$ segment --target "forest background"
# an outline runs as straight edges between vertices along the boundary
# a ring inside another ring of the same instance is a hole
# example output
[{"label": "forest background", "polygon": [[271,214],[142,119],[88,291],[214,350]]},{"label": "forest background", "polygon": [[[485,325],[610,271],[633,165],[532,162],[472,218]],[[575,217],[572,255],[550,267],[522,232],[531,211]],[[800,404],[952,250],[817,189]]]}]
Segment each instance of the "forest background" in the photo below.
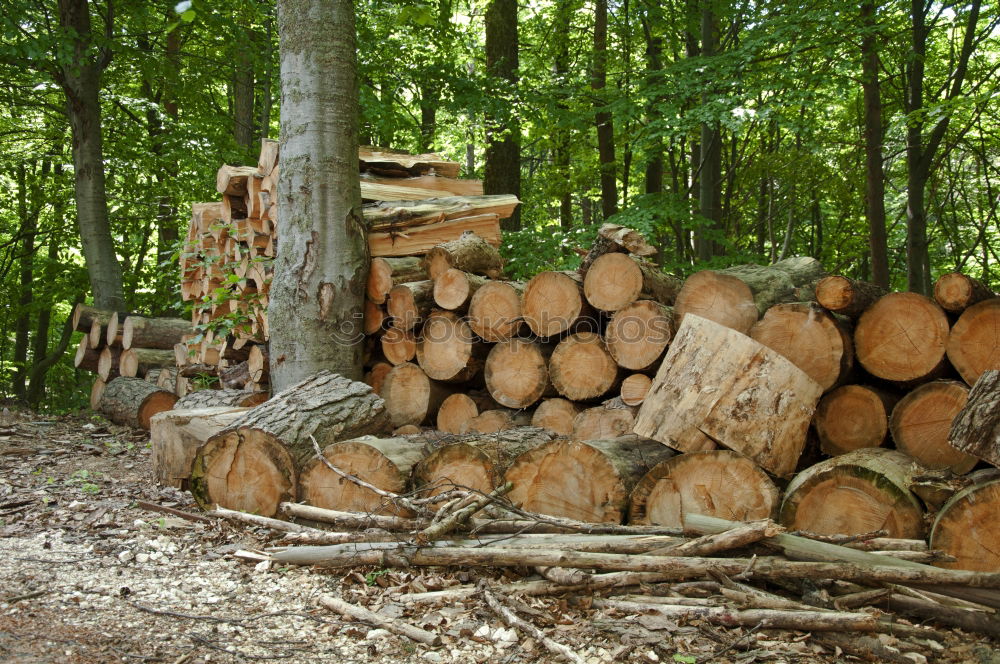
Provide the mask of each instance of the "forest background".
[{"label": "forest background", "polygon": [[[1000,159],[999,4],[864,0],[860,3],[703,0],[436,0],[357,0],[361,143],[415,152],[433,151],[463,163],[463,177],[483,177],[486,193],[518,193],[524,204],[506,223],[503,250],[511,277],[574,266],[604,219],[639,228],[659,244],[663,268],[682,276],[699,269],[814,255],[832,272],[926,294],[938,273],[957,270],[996,285]],[[68,349],[78,341],[67,323],[71,307],[90,293],[96,259],[104,272],[120,270],[124,310],[186,317],[179,295],[177,260],[193,202],[217,200],[214,174],[221,164],[255,164],[260,137],[277,138],[279,93],[276,9],[271,1],[0,0],[0,392],[52,411],[83,406],[92,377],[75,372]],[[114,252],[101,256],[83,243],[109,233]],[[105,201],[94,198],[102,180]]]}]

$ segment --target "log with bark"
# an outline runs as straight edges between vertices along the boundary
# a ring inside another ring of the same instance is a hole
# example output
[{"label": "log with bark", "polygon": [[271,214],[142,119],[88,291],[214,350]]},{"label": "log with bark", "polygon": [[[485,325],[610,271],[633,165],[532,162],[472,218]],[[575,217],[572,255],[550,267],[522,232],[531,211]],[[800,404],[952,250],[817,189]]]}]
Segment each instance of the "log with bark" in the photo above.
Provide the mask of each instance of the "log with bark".
[{"label": "log with bark", "polygon": [[658,443],[632,436],[609,440],[573,441],[558,439],[534,448],[520,455],[506,472],[505,479],[515,485],[508,496],[511,501],[530,511],[589,522],[621,523],[627,509],[629,493],[642,476],[655,464],[673,455],[672,451]]},{"label": "log with bark", "polygon": [[245,360],[226,367],[220,370],[219,375],[220,382],[224,389],[237,389],[242,390],[249,384],[253,383],[250,377],[249,371],[248,362]]},{"label": "log with bark", "polygon": [[640,299],[649,299],[667,305],[673,304],[681,288],[681,279],[665,273],[656,265],[628,254],[615,252],[606,254],[596,259],[586,272],[584,283],[584,294],[590,304],[597,309],[604,311],[617,311]]},{"label": "log with bark", "polygon": [[475,336],[467,322],[451,311],[438,311],[429,315],[423,326],[421,339],[416,344],[415,353],[418,364],[430,379],[454,383],[468,382],[480,374],[484,366],[489,348]]},{"label": "log with bark", "polygon": [[88,335],[95,320],[101,321],[104,326],[113,312],[84,304],[79,303],[74,306],[71,320],[71,324],[74,331],[83,332]]},{"label": "log with bark", "polygon": [[175,405],[175,409],[182,410],[188,410],[223,407],[232,408],[236,407],[243,408],[249,408],[265,402],[269,395],[265,392],[249,392],[242,390],[224,389],[220,390],[204,389],[191,392],[178,400]]},{"label": "log with bark", "polygon": [[516,338],[497,344],[490,350],[486,360],[484,376],[487,390],[498,404],[511,408],[524,408],[530,406],[547,394],[552,393],[548,362],[553,350],[551,345],[524,338]]},{"label": "log with bark", "polygon": [[753,325],[770,307],[783,302],[803,301],[803,291],[810,291],[813,284],[823,276],[822,266],[815,259],[807,257],[793,257],[768,266],[746,265],[715,271],[705,270],[694,274],[686,280],[674,303],[679,324],[687,314],[691,313],[744,333],[748,332]]},{"label": "log with bark", "polygon": [[636,230],[618,225],[605,223],[601,226],[590,250],[582,260],[578,270],[581,276],[585,276],[593,262],[602,256],[614,252],[627,252],[635,256],[644,257],[654,256],[658,250],[647,242],[645,237]]},{"label": "log with bark", "polygon": [[370,254],[374,257],[398,257],[425,254],[439,244],[457,239],[465,232],[474,232],[493,246],[499,246],[501,239],[500,218],[497,214],[489,213],[462,217],[403,229],[399,231],[370,231],[367,237]]},{"label": "log with bark", "polygon": [[542,401],[534,411],[531,422],[531,426],[542,428],[557,435],[564,436],[572,435],[574,428],[574,419],[581,410],[580,406],[572,401],[560,398],[549,398]]},{"label": "log with bark", "polygon": [[392,326],[405,331],[413,330],[419,322],[423,321],[431,311],[433,304],[433,292],[434,282],[429,280],[424,281],[403,283],[392,288],[387,299],[387,312],[392,318]]},{"label": "log with bark", "polygon": [[487,278],[455,269],[448,269],[435,279],[433,294],[435,304],[443,309],[462,312],[466,311],[476,291],[488,282]]},{"label": "log with bark", "polygon": [[101,349],[98,359],[98,364],[97,373],[100,378],[108,382],[120,375],[120,358],[122,351],[121,347],[105,346]]},{"label": "log with bark", "polygon": [[79,369],[96,373],[98,370],[101,351],[90,347],[89,342],[89,337],[85,335],[78,346],[74,359],[74,367]]},{"label": "log with bark", "polygon": [[503,269],[503,260],[496,248],[472,231],[462,233],[459,238],[436,246],[427,252],[422,262],[429,278],[437,280],[447,271],[452,269],[496,279],[500,277]]},{"label": "log with bark", "polygon": [[568,399],[582,401],[596,399],[607,394],[619,385],[622,375],[620,368],[608,351],[603,338],[597,332],[584,331],[573,334],[561,340],[552,353],[548,367],[549,377],[557,392]]},{"label": "log with bark", "polygon": [[299,479],[299,499],[311,505],[329,509],[391,515],[407,517],[414,516],[410,510],[389,500],[385,495],[346,478],[329,467],[330,465],[384,492],[395,494],[405,493],[413,467],[424,455],[423,444],[405,437],[383,438],[365,436],[360,438],[332,443],[323,448],[323,458],[315,457],[303,464]]},{"label": "log with bark", "polygon": [[135,428],[149,429],[151,419],[155,414],[172,409],[178,397],[170,391],[164,390],[139,378],[119,376],[106,384],[100,397],[99,411],[113,422]]},{"label": "log with bark", "polygon": [[246,412],[248,408],[227,406],[204,408],[180,409],[176,408],[153,415],[150,421],[150,436],[153,471],[159,485],[186,489],[197,450],[212,436],[230,425]]},{"label": "log with bark", "polygon": [[468,322],[475,333],[488,342],[499,342],[508,340],[517,334],[523,323],[523,315],[521,299],[525,286],[522,282],[511,282],[491,281],[486,283],[474,293],[470,301],[468,311]]},{"label": "log with bark", "polygon": [[995,466],[1000,466],[1000,370],[985,370],[974,385],[968,396],[967,403],[960,413],[953,419],[948,438],[949,444],[955,449],[983,460]]},{"label": "log with bark", "polygon": [[129,316],[124,321],[122,328],[122,347],[127,350],[134,347],[167,350],[172,350],[175,344],[179,343],[184,336],[193,333],[193,325],[188,321],[183,319],[165,318],[156,318]]},{"label": "log with bark", "polygon": [[[107,323],[105,337],[105,343],[109,346],[122,347],[124,331],[124,323],[127,318],[131,317],[142,318],[142,314],[126,312],[112,312]],[[191,331],[189,324],[187,332]]]},{"label": "log with bark", "polygon": [[975,384],[982,372],[989,369],[1000,369],[1000,336],[996,333],[1000,326],[1000,298],[992,298],[973,305],[964,310],[950,331],[946,348],[948,359],[969,386]]},{"label": "log with bark", "polygon": [[175,356],[173,350],[161,350],[149,348],[132,347],[122,350],[119,357],[119,371],[121,375],[129,377],[143,377],[152,369],[157,369],[175,365]]},{"label": "log with bark", "polygon": [[415,334],[411,331],[390,327],[380,338],[381,349],[384,356],[392,365],[396,365],[412,361],[416,358],[417,342]]},{"label": "log with bark", "polygon": [[941,374],[945,368],[945,349],[949,334],[949,325],[945,313],[935,302],[919,293],[889,293],[877,301],[862,314],[855,329],[854,342],[857,361],[870,373],[879,378],[904,384],[910,384],[931,379]]},{"label": "log with bark", "polygon": [[466,434],[453,438],[445,439],[442,444],[434,446],[427,456],[418,462],[413,470],[413,487],[430,496],[457,487],[488,493],[502,485],[506,471],[518,456],[527,451],[552,440],[553,436],[550,432],[532,427],[519,427],[488,435],[476,434]]},{"label": "log with bark", "polygon": [[609,322],[605,331],[605,341],[607,349],[619,366],[634,371],[648,371],[656,368],[674,334],[674,310],[651,300],[643,300],[629,305],[616,311]]},{"label": "log with bark", "polygon": [[946,311],[957,314],[962,312],[976,303],[996,297],[991,289],[982,282],[960,273],[954,272],[941,275],[935,283],[933,294],[935,301]]},{"label": "log with bark", "polygon": [[634,410],[630,408],[609,408],[604,405],[583,410],[573,420],[572,438],[580,441],[609,439],[624,436],[632,433],[635,422]]},{"label": "log with bark", "polygon": [[91,410],[98,411],[100,407],[101,398],[106,387],[107,383],[99,377],[97,377],[92,385],[89,402]]},{"label": "log with bark", "polygon": [[823,307],[830,311],[853,319],[859,316],[876,301],[887,293],[886,289],[867,282],[858,281],[839,275],[833,275],[823,278],[817,283],[815,291],[816,301]]},{"label": "log with bark", "polygon": [[703,450],[707,437],[748,456],[765,469],[782,478],[793,473],[805,445],[808,427],[822,388],[785,358],[738,332],[693,314],[684,319],[640,409],[635,428],[637,435],[655,439],[682,451]]},{"label": "log with bark", "polygon": [[413,256],[405,257],[377,257],[372,259],[366,287],[367,298],[372,302],[378,304],[383,304],[394,286],[404,283],[422,281],[428,279],[426,268],[423,266],[421,258]]},{"label": "log with bark", "polygon": [[736,521],[747,521],[775,517],[780,500],[780,493],[772,480],[747,456],[728,450],[715,450],[683,454],[658,463],[643,476],[632,490],[629,507],[629,523],[635,525],[658,525],[683,527],[688,515],[694,513],[720,517]]},{"label": "log with bark", "polygon": [[823,534],[860,534],[883,529],[895,538],[919,538],[923,536],[923,507],[909,488],[913,475],[919,468],[910,457],[898,451],[879,448],[864,448],[823,461],[801,472],[789,483],[781,506],[780,521],[790,529]]},{"label": "log with bark", "polygon": [[391,320],[386,311],[385,306],[378,304],[366,299],[364,304],[363,313],[363,332],[368,335],[374,334],[387,327]]},{"label": "log with bark", "polygon": [[767,310],[762,318],[749,331],[750,337],[786,357],[819,384],[826,391],[842,383],[848,378],[853,366],[853,347],[850,334],[844,323],[812,302],[778,304]]},{"label": "log with bark", "polygon": [[525,287],[522,299],[522,314],[526,323],[533,333],[543,338],[553,337],[573,329],[578,324],[593,320],[593,311],[583,295],[582,280],[577,273],[546,271],[538,274],[529,281]]},{"label": "log with bark", "polygon": [[442,403],[437,413],[436,420],[436,428],[441,431],[453,434],[460,434],[465,432],[470,421],[479,415],[479,405],[470,395],[460,392],[448,396]]},{"label": "log with bark", "polygon": [[967,403],[970,389],[962,382],[942,380],[924,384],[905,395],[894,407],[890,420],[890,430],[897,449],[908,454],[923,466],[932,469],[946,468],[959,475],[969,472],[978,462],[977,458],[952,447],[948,442],[949,432],[953,421]]},{"label": "log with bark", "polygon": [[884,443],[888,430],[889,415],[898,400],[897,396],[882,389],[863,385],[845,385],[825,394],[818,404],[813,422],[823,453],[834,456],[862,448],[879,447]]},{"label": "log with bark", "polygon": [[385,402],[366,385],[324,370],[276,394],[268,401],[252,409],[225,429],[210,438],[196,457],[191,477],[192,494],[204,509],[217,505],[268,516],[274,515],[280,502],[294,499],[298,490],[298,471],[303,461],[313,454],[313,438],[322,447],[336,440],[384,432],[388,427]]},{"label": "log with bark", "polygon": [[443,384],[428,378],[420,367],[407,361],[395,366],[386,374],[381,391],[389,420],[393,428],[411,424],[418,426],[431,421],[438,411],[442,403],[454,390]]}]

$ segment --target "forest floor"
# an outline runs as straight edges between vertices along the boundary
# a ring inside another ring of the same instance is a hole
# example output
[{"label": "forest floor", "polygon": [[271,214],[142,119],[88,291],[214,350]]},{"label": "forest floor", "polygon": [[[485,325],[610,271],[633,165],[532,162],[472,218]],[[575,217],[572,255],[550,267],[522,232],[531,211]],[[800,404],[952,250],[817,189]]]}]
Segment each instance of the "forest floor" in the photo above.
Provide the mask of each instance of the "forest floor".
[{"label": "forest floor", "polygon": [[[0,424],[0,662],[26,663],[166,662],[172,664],[267,661],[318,662],[514,663],[556,660],[540,643],[509,628],[477,597],[441,605],[405,606],[395,599],[402,593],[473,582],[482,576],[502,582],[519,576],[496,570],[436,570],[410,573],[363,568],[330,572],[301,568],[271,568],[235,557],[237,550],[268,547],[268,532],[222,522],[194,522],[139,508],[138,500],[194,511],[189,495],[157,486],[152,478],[148,435],[83,417],[46,418],[27,413],[10,413]],[[805,633],[716,628],[698,620],[679,623],[652,615],[619,615],[591,608],[585,598],[544,597],[515,600],[520,613],[547,630],[547,635],[575,650],[587,664],[609,662],[858,662]],[[322,594],[333,594],[440,634],[445,645],[431,648],[317,608],[316,599]],[[1000,664],[998,644],[951,629],[942,640],[922,642],[919,651],[894,657],[892,661]],[[884,635],[883,644],[893,647],[894,638]]]}]

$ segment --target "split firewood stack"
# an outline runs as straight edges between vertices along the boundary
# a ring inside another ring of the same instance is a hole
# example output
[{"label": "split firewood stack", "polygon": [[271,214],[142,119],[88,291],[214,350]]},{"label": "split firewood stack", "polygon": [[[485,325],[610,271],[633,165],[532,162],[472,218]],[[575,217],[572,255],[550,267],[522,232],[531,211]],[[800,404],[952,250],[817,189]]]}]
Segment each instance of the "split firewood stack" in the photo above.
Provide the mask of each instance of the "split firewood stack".
[{"label": "split firewood stack", "polygon": [[[191,333],[176,348],[175,360],[182,375],[216,380],[224,387],[257,391],[268,389],[268,337],[267,306],[273,259],[279,236],[277,221],[279,167],[277,142],[264,139],[257,166],[222,166],[217,173],[216,187],[222,201],[194,204],[181,263],[181,299],[192,303]],[[433,154],[414,155],[363,148],[359,151],[360,181],[371,256],[379,257],[405,257],[412,262],[438,244],[458,237],[466,230],[474,231],[494,245],[500,244],[499,219],[509,217],[519,201],[513,196],[483,196],[481,181],[457,179],[460,165]]]}]

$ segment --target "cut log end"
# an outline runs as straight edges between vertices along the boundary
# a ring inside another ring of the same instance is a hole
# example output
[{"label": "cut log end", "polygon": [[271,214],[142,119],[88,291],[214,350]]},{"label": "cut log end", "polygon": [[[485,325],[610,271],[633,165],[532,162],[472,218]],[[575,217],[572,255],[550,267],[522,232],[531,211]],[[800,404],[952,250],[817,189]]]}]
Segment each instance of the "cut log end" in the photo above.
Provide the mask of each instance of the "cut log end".
[{"label": "cut log end", "polygon": [[546,361],[547,349],[537,342],[521,338],[517,338],[495,345],[491,350],[486,360],[485,379],[487,388],[497,403],[510,408],[525,408],[537,402],[545,393],[549,385],[549,373]]},{"label": "cut log end", "polygon": [[587,311],[586,304],[580,283],[564,272],[541,272],[529,281],[524,290],[523,303],[523,312],[524,320],[533,332],[540,337],[547,338],[560,334],[570,329]]},{"label": "cut log end", "polygon": [[954,313],[959,313],[978,302],[994,297],[992,291],[981,282],[961,273],[947,273],[940,276],[935,284],[933,293],[935,301],[945,310]]},{"label": "cut log end", "polygon": [[470,421],[479,415],[479,409],[474,399],[463,393],[455,393],[444,400],[439,408],[437,416],[437,428],[447,433],[460,434],[465,432]]},{"label": "cut log end", "polygon": [[943,366],[945,347],[949,333],[948,321],[944,312],[935,302],[918,293],[889,293],[880,299],[861,316],[854,337],[857,359],[869,373],[883,379],[903,383],[927,379],[937,374]]},{"label": "cut log end", "polygon": [[847,385],[829,392],[819,402],[814,418],[814,425],[824,453],[833,456],[853,451],[860,448],[879,447],[884,443],[888,429],[889,410],[885,400],[880,394],[871,388],[859,385]]},{"label": "cut log end", "polygon": [[956,558],[955,562],[937,564],[942,567],[987,572],[1000,572],[1000,546],[996,527],[997,515],[1000,511],[1000,478],[967,487],[953,496],[940,510],[933,526],[930,541],[930,549],[942,551]]},{"label": "cut log end", "polygon": [[634,371],[648,370],[654,367],[661,358],[674,334],[674,312],[670,308],[648,300],[644,300],[628,305],[615,312],[608,325],[605,335],[607,349],[619,366]]},{"label": "cut log end", "polygon": [[596,259],[587,271],[584,283],[584,292],[588,302],[596,308],[605,311],[616,311],[636,301],[642,291],[643,285],[643,275],[637,263],[626,253],[613,252],[605,254]]},{"label": "cut log end", "polygon": [[270,517],[277,515],[279,503],[296,499],[297,477],[294,462],[287,448],[271,435],[259,431],[245,430],[241,432],[227,432],[211,438],[196,458],[191,478],[192,493],[203,509],[212,509],[216,505]]},{"label": "cut log end", "polygon": [[390,370],[384,380],[382,391],[391,424],[394,428],[410,424],[421,426],[436,414],[445,398],[450,394],[449,390],[437,382],[430,380],[418,366],[411,363],[402,363]]},{"label": "cut log end", "polygon": [[675,302],[675,312],[679,324],[688,313],[693,314],[746,334],[758,319],[758,312],[752,292],[747,284],[737,278],[709,270],[705,270],[691,275],[685,282]]},{"label": "cut log end", "polygon": [[579,406],[573,402],[562,398],[550,398],[542,401],[534,412],[531,423],[533,427],[540,427],[557,435],[568,436],[573,435],[574,427],[574,419],[580,411]]},{"label": "cut log end", "polygon": [[947,357],[967,384],[974,385],[985,370],[1000,369],[1000,298],[992,298],[973,305],[965,309],[952,328],[947,341]]},{"label": "cut log end", "polygon": [[643,402],[652,384],[652,380],[648,375],[636,373],[629,376],[624,379],[621,386],[621,399],[623,403],[629,406],[640,406]]},{"label": "cut log end", "polygon": [[893,410],[890,422],[890,427],[897,449],[907,453],[923,465],[933,469],[947,468],[957,474],[967,473],[976,465],[978,459],[954,448],[948,443],[949,431],[955,418],[965,406],[969,395],[969,388],[958,381],[937,381],[919,386],[902,398]]},{"label": "cut log end", "polygon": [[522,284],[492,281],[485,284],[475,292],[470,301],[468,320],[473,331],[487,342],[500,342],[510,339],[517,333],[523,322],[521,300]]},{"label": "cut log end", "polygon": [[595,399],[606,394],[617,384],[619,376],[619,367],[607,350],[603,340],[596,332],[579,332],[562,340],[554,350],[549,365],[549,374],[553,385],[560,394],[571,400],[584,400]]}]

